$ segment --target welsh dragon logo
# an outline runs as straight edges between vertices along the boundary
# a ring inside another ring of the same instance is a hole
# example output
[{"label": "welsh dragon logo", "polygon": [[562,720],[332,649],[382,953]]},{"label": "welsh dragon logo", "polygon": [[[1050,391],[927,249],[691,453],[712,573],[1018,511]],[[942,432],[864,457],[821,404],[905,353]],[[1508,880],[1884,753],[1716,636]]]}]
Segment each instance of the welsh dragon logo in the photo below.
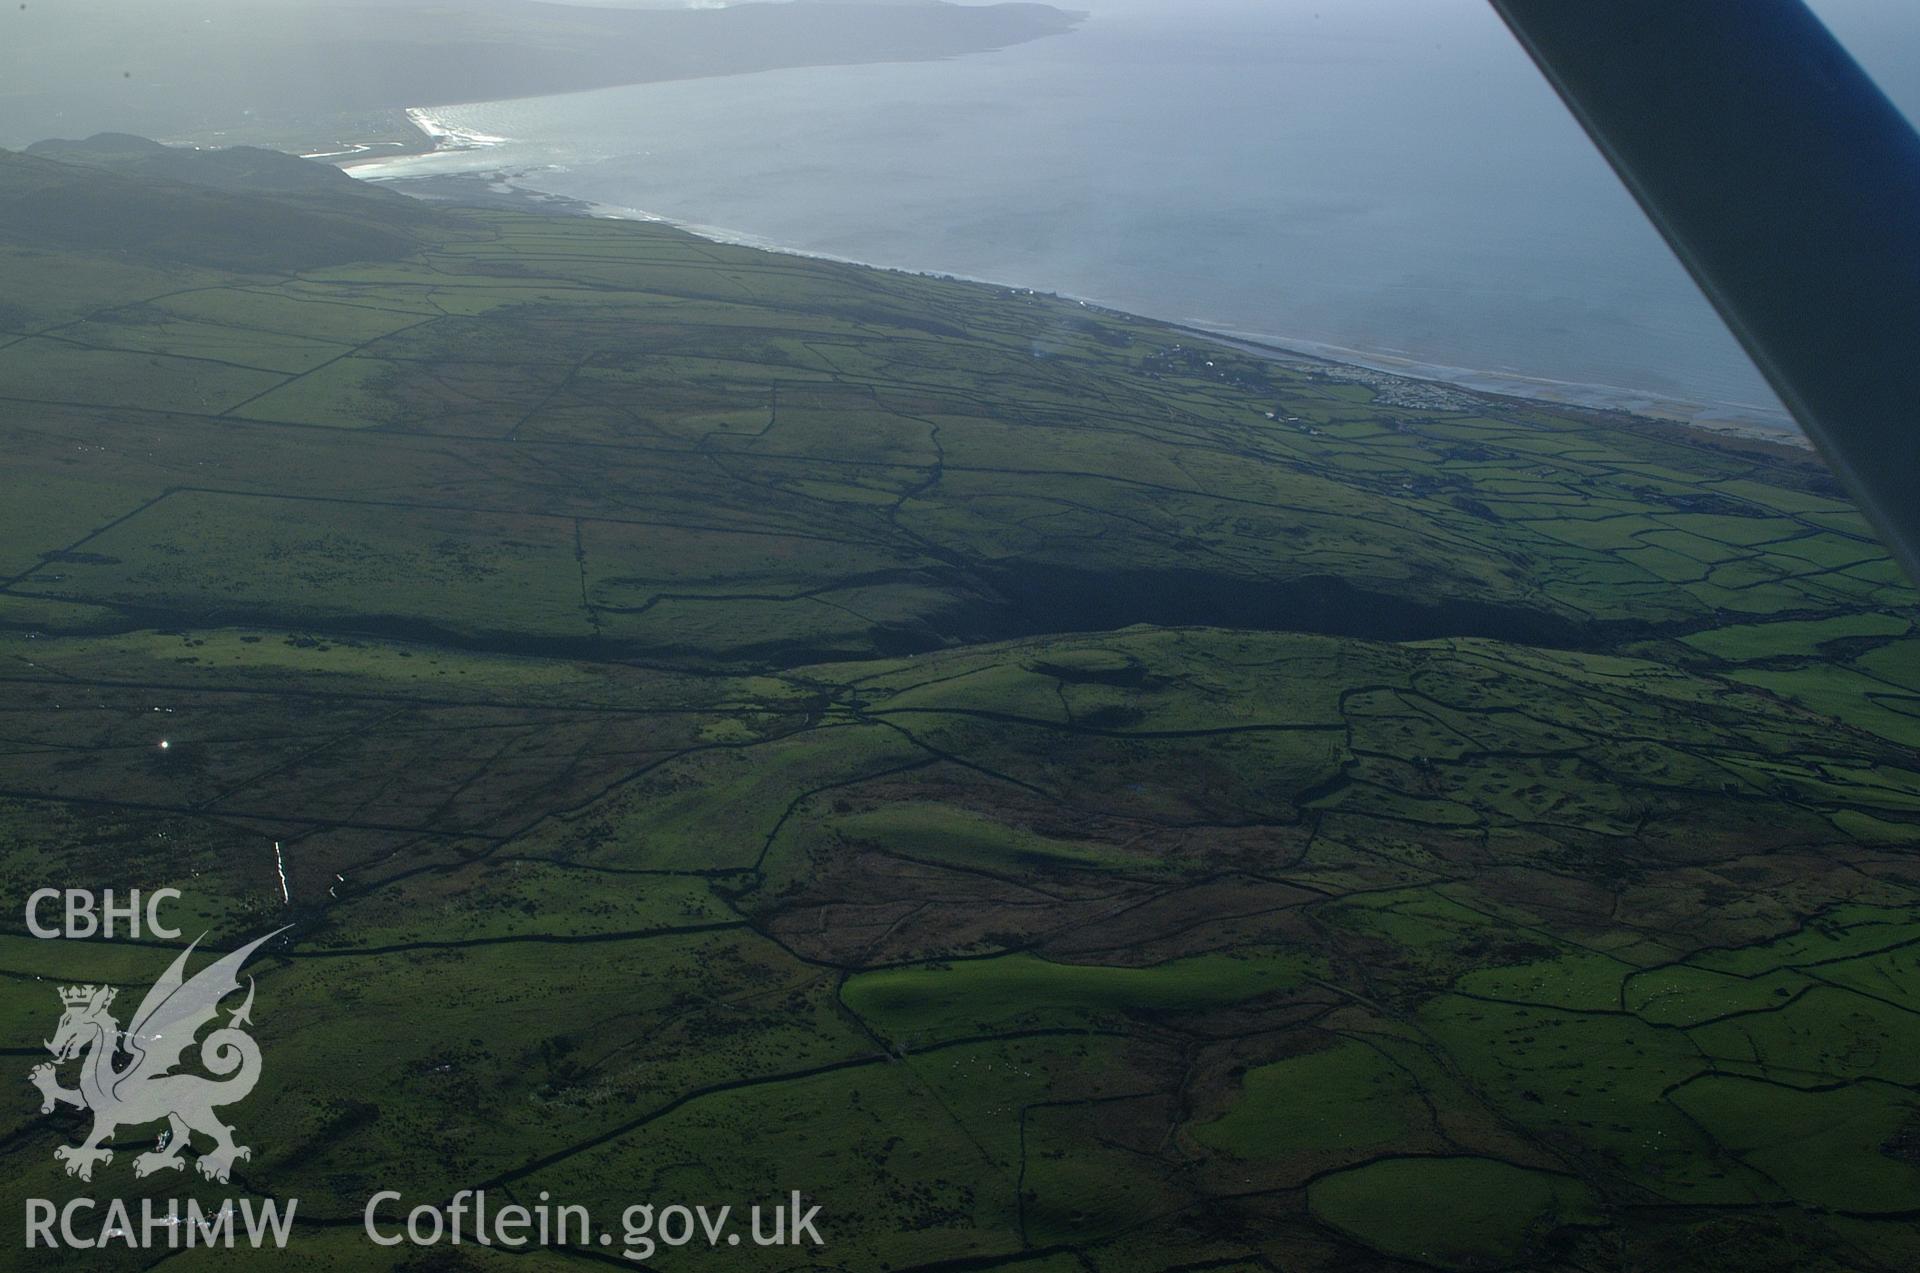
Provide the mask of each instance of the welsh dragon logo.
[{"label": "welsh dragon logo", "polygon": [[[239,990],[238,973],[249,956],[283,928],[224,956],[188,979],[184,970],[198,940],[186,948],[145,996],[124,1032],[110,1010],[117,992],[110,987],[86,985],[61,988],[64,1010],[53,1038],[44,1044],[56,1059],[36,1066],[27,1076],[41,1094],[43,1115],[61,1103],[93,1111],[93,1127],[81,1145],[56,1147],[54,1154],[69,1174],[90,1182],[95,1165],[111,1163],[114,1151],[105,1147],[119,1129],[167,1121],[156,1149],[138,1155],[133,1162],[136,1177],[185,1167],[182,1156],[195,1132],[214,1141],[214,1148],[198,1156],[197,1169],[208,1180],[226,1183],[234,1162],[251,1157],[250,1148],[235,1143],[232,1129],[215,1116],[215,1107],[235,1104],[252,1092],[262,1070],[259,1046],[242,1027],[249,1025],[255,991],[249,976],[244,1002],[201,1042],[197,1058],[212,1078],[179,1070],[201,1030],[218,1016],[221,1001]],[[56,1066],[81,1057],[78,1088],[61,1087]]]}]

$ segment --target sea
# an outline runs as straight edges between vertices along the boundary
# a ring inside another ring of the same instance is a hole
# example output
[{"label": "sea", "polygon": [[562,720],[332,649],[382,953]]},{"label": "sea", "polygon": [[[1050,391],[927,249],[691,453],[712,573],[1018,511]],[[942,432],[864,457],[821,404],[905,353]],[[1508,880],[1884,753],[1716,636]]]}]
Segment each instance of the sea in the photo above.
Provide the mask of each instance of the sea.
[{"label": "sea", "polygon": [[[1743,427],[1792,429],[1783,408],[1484,0],[1063,0],[1089,13],[1073,33],[950,61],[789,70],[495,102],[422,104],[412,113],[442,144],[436,153],[361,164],[355,174],[378,181],[465,172],[586,202],[611,215],[660,218],[730,241],[1033,288],[1315,353],[1487,388]],[[1825,0],[1817,6],[1909,112],[1920,101],[1920,8],[1900,0]]]}]

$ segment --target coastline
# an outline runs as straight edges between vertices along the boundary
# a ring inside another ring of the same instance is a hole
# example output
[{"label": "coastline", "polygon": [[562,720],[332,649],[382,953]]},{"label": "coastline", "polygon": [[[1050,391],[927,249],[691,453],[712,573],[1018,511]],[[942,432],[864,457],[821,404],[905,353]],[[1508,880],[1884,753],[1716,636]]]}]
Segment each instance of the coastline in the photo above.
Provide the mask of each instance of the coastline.
[{"label": "coastline", "polygon": [[[1710,437],[1778,445],[1813,453],[1811,443],[1783,411],[1746,404],[1701,402],[1618,386],[1560,381],[1514,373],[1423,362],[1400,354],[1344,347],[1307,339],[1125,309],[1094,298],[1049,292],[1057,298],[1110,313],[1143,318],[1259,356],[1481,394],[1617,415],[1698,431]],[[544,190],[534,184],[538,168],[408,174],[406,161],[487,149],[509,140],[440,123],[429,108],[407,108],[405,117],[418,136],[417,143],[349,147],[335,155],[307,155],[335,165],[355,176],[431,201],[553,214],[666,223],[711,241],[839,263],[951,279],[1022,292],[1042,291],[1023,284],[932,269],[890,266],[785,245],[748,232],[668,218],[641,209],[596,203]],[[391,164],[404,169],[390,175],[382,171]]]},{"label": "coastline", "polygon": [[1740,438],[1812,451],[1812,444],[1784,412],[1725,404],[1706,404],[1614,386],[1570,382],[1421,362],[1395,355],[1192,323],[1170,323],[1176,327],[1250,353],[1281,360],[1374,373],[1393,380],[1451,388],[1486,396],[1508,398],[1577,410],[1623,415],[1664,425],[1688,428],[1715,436]]},{"label": "coastline", "polygon": [[377,164],[485,148],[502,142],[507,139],[445,125],[430,113],[430,108],[408,107],[399,112],[395,124],[408,135],[403,139],[386,139],[371,141],[339,141],[332,143],[340,149],[302,153],[301,158],[330,163],[351,174],[354,169]]}]

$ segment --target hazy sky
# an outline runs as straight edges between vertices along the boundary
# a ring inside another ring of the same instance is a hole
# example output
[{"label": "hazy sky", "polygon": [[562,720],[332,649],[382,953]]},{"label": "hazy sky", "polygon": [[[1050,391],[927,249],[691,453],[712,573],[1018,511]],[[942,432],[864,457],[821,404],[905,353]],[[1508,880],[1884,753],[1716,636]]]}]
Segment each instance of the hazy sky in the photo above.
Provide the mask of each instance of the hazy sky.
[{"label": "hazy sky", "polygon": [[[1511,41],[1486,0],[1214,0],[1211,9],[1294,10],[1305,25],[1321,19],[1348,35],[1366,30],[1376,30],[1380,38],[1483,44],[1488,40]],[[1810,6],[1823,18],[1910,117],[1920,118],[1920,4],[1912,0],[1809,0]],[[1182,0],[1054,0],[1061,7],[1098,13],[1176,8]]]},{"label": "hazy sky", "polygon": [[[1149,10],[1230,13],[1234,7],[1262,11],[1269,21],[1276,12],[1296,18],[1303,35],[1322,24],[1343,38],[1372,38],[1472,46],[1485,55],[1487,41],[1510,41],[1484,0],[1214,0],[1206,5],[1187,6],[1184,0],[1054,0],[1057,7],[1100,13]],[[1920,5],[1911,0],[1811,0],[1812,6],[1829,23],[1909,115],[1920,117]],[[91,30],[97,33],[104,13],[113,10],[113,0],[39,0],[31,4],[35,40],[0,40],[0,96],[5,90],[8,64],[17,58],[38,60],[57,50],[24,47]],[[423,0],[229,0],[236,10],[246,12],[252,25],[291,20],[294,26],[321,21],[347,7],[380,7],[384,2],[419,9]],[[584,7],[691,8],[722,7],[725,0],[569,0]],[[450,8],[485,8],[489,0],[442,0]],[[196,0],[202,10],[222,0]],[[916,0],[867,0],[882,3],[912,3]],[[154,7],[164,10],[168,0],[154,0]]]},{"label": "hazy sky", "polygon": [[[1920,4],[1910,0],[1808,0],[1909,116],[1920,117]],[[1383,36],[1481,38],[1497,29],[1485,0],[1231,0],[1249,9],[1293,8],[1306,15],[1326,12],[1333,5],[1345,11],[1343,25],[1351,27],[1356,13],[1376,17]],[[1052,0],[1058,7],[1095,12],[1179,7],[1183,0]],[[727,0],[568,0],[572,3],[613,7],[721,7]]]}]

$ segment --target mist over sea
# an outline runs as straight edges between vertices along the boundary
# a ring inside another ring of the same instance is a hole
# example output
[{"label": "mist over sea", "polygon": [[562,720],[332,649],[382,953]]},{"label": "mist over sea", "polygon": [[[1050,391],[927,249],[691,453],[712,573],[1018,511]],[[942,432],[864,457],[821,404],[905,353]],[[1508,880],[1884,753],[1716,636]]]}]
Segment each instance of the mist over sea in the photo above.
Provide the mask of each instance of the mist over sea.
[{"label": "mist over sea", "polygon": [[[498,142],[359,170],[380,177],[500,170],[515,183],[767,245],[1056,291],[1163,318],[1434,368],[1492,387],[1525,387],[1507,377],[1610,389],[1566,396],[1760,423],[1784,422],[1777,401],[1483,0],[1077,0],[1093,16],[1072,35],[949,62],[797,70],[430,109],[439,124]],[[1831,0],[1818,6],[1910,112],[1919,96],[1920,14],[1890,0]]]}]

